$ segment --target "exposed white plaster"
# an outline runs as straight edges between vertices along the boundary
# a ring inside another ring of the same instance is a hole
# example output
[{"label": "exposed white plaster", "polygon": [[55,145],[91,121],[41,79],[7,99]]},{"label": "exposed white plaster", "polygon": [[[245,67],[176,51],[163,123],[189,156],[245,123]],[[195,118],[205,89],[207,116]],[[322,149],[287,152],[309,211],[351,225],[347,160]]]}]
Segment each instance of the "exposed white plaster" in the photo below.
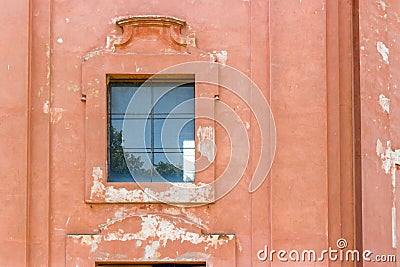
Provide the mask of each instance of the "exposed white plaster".
[{"label": "exposed white plaster", "polygon": [[[94,167],[92,171],[93,182],[90,199],[99,198],[104,198],[105,201],[111,203],[124,202],[157,203],[161,202],[168,203],[208,203],[214,199],[214,191],[212,187],[202,183],[175,183],[172,185],[165,184],[162,190],[158,191],[154,191],[149,188],[129,190],[123,187],[119,188],[115,188],[114,186],[105,186],[102,181],[103,177],[103,173],[100,167]],[[126,215],[121,214],[121,217]],[[116,216],[118,218],[117,213]]]},{"label": "exposed white plaster", "polygon": [[57,43],[62,44],[63,43],[63,39],[62,38],[58,38],[57,41]]},{"label": "exposed white plaster", "polygon": [[48,114],[50,111],[50,104],[48,100],[43,104],[43,112],[44,114]]},{"label": "exposed white plaster", "polygon": [[191,33],[186,36],[181,36],[180,39],[180,43],[185,44],[188,46],[192,47],[196,47],[196,37],[194,32]]},{"label": "exposed white plaster", "polygon": [[217,61],[223,65],[225,65],[228,58],[228,52],[224,50],[223,50],[220,52],[215,54],[217,58]]},{"label": "exposed white plaster", "polygon": [[50,103],[47,99],[43,105],[42,110],[44,114],[49,114],[50,112],[50,120],[52,124],[55,124],[59,122],[62,118],[65,111],[65,109],[56,107],[52,108],[50,107]]},{"label": "exposed white plaster", "polygon": [[379,41],[378,43],[377,41],[377,49],[380,54],[381,54],[383,61],[387,64],[389,64],[389,50],[385,44],[383,42]]},{"label": "exposed white plaster", "polygon": [[[160,201],[168,203],[205,203],[210,201],[213,196],[213,192],[211,187],[207,187],[200,183],[198,185],[191,183],[176,183],[164,191],[158,192],[153,191],[147,187],[143,190],[140,189],[128,190],[125,188],[115,188],[112,186],[107,186],[105,189],[105,201],[108,202],[160,202]],[[197,189],[195,190],[189,190],[191,189]]]},{"label": "exposed white plaster", "polygon": [[81,245],[84,245],[91,246],[91,252],[95,252],[97,249],[99,244],[102,240],[102,236],[100,235],[72,235],[71,237],[75,239],[76,240],[80,240]]},{"label": "exposed white plaster", "polygon": [[[396,207],[394,206],[392,208],[392,246],[393,248],[397,248],[397,237],[396,222],[397,224],[396,217]],[[394,201],[393,204],[394,205]]]},{"label": "exposed white plaster", "polygon": [[[234,235],[226,235],[228,238],[221,238],[221,235],[216,234],[208,235],[188,231],[187,229],[176,226],[176,221],[172,221],[157,215],[142,215],[141,230],[135,233],[125,233],[120,230],[115,232],[111,232],[104,235],[104,241],[117,241],[115,240],[123,241],[138,240],[145,241],[149,239],[157,240],[160,246],[166,247],[167,243],[170,241],[188,242],[194,244],[199,244],[203,243],[205,245],[204,249],[206,250],[212,247],[217,248],[217,247],[227,243],[233,239]],[[146,248],[150,254],[151,250],[147,245]]]},{"label": "exposed white plaster", "polygon": [[[162,213],[157,212],[156,214],[147,212],[146,214],[150,215],[151,214],[165,217],[169,217],[174,218],[175,221],[179,220],[186,224],[191,225],[202,230],[207,231],[209,230],[207,226],[203,222],[201,218],[197,217],[197,215],[187,210],[183,207],[179,208],[170,206],[164,208]],[[130,211],[123,209],[125,208],[121,208],[114,213],[114,218],[108,219],[106,223],[99,225],[99,229],[103,230],[107,230],[109,226],[113,225],[118,222],[121,222],[129,218],[140,217],[144,214],[138,212],[137,208],[134,208]],[[141,242],[140,244],[137,246],[141,246]]]},{"label": "exposed white plaster", "polygon": [[382,167],[386,174],[391,174],[392,182],[392,214],[391,212],[392,218],[392,247],[397,249],[397,230],[396,223],[397,225],[396,203],[395,199],[396,191],[396,165],[400,165],[400,150],[391,150],[391,142],[387,141],[385,148],[382,143],[378,138],[376,146],[376,151],[377,155],[381,157],[382,163]]},{"label": "exposed white plaster", "polygon": [[382,143],[378,138],[376,146],[376,151],[377,155],[381,158],[382,162],[382,168],[386,174],[391,174],[392,180],[392,186],[395,187],[396,183],[396,165],[400,165],[400,149],[396,150],[392,150],[391,147],[391,142],[387,141],[386,145],[386,149],[382,144]]},{"label": "exposed white plaster", "polygon": [[379,3],[383,11],[386,11],[387,5],[384,1],[380,0],[380,2]]},{"label": "exposed white plaster", "polygon": [[385,96],[386,95],[380,94],[379,97],[379,103],[384,111],[388,113],[389,115],[390,111],[390,99]]},{"label": "exposed white plaster", "polygon": [[108,49],[104,50],[102,49],[98,49],[87,53],[83,58],[84,61],[86,61],[93,57],[104,54],[107,50]]},{"label": "exposed white plaster", "polygon": [[135,62],[135,71],[138,72],[142,70],[141,66],[140,68]]},{"label": "exposed white plaster", "polygon": [[100,167],[93,167],[92,174],[93,180],[93,184],[91,190],[91,199],[93,199],[95,197],[101,197],[104,195],[105,187],[103,183],[102,184],[103,172]]},{"label": "exposed white plaster", "polygon": [[158,258],[157,253],[158,248],[160,247],[160,243],[157,241],[155,241],[150,244],[151,245],[146,245],[145,249],[145,253],[144,258],[149,259],[151,259]]},{"label": "exposed white plaster", "polygon": [[149,202],[153,200],[153,199],[146,194],[145,194],[143,190],[139,189],[133,190],[128,190],[125,188],[115,188],[112,186],[108,186],[106,189],[103,184],[104,191],[105,189],[105,201],[108,202]]},{"label": "exposed white plaster", "polygon": [[213,162],[215,158],[215,154],[214,133],[214,128],[210,126],[199,126],[197,132],[197,136],[198,140],[197,149],[200,153],[203,156],[207,157],[207,158],[209,162]]}]

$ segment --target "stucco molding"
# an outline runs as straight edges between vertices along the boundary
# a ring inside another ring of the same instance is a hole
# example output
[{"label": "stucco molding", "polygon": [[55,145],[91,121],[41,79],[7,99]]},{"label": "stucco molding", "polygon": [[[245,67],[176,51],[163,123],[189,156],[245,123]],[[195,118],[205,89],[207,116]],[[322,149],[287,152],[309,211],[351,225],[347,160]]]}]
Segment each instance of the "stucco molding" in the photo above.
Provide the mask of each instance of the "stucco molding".
[{"label": "stucco molding", "polygon": [[158,34],[160,38],[152,38],[151,41],[166,41],[173,47],[175,46],[180,47],[195,46],[195,40],[193,36],[189,38],[181,35],[182,29],[187,26],[186,21],[173,17],[168,16],[150,15],[141,15],[139,16],[135,16],[119,17],[114,19],[114,23],[118,26],[122,28],[122,37],[114,42],[113,47],[118,49],[127,47],[137,39],[146,39],[146,35],[150,32]]}]

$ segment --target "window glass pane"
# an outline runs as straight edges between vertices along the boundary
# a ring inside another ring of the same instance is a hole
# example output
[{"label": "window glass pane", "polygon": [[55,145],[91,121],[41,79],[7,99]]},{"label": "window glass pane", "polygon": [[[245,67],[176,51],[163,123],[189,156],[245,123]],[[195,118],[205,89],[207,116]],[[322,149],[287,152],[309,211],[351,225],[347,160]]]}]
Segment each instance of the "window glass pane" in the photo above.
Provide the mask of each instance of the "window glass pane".
[{"label": "window glass pane", "polygon": [[125,128],[123,144],[124,148],[134,148],[138,149],[143,148],[151,148],[151,120],[145,119],[140,118],[140,119],[135,118],[132,116],[126,117],[125,122]]},{"label": "window glass pane", "polygon": [[183,149],[183,141],[189,141],[194,140],[194,122],[193,117],[183,118],[176,118],[173,116],[171,116],[166,119],[154,119],[154,147],[167,149],[168,148],[178,148]]},{"label": "window glass pane", "polygon": [[124,152],[117,150],[111,151],[109,169],[109,182],[132,182],[136,181],[145,182],[151,182],[151,160],[148,159],[151,158],[151,153],[141,152]]},{"label": "window glass pane", "polygon": [[[131,100],[135,93],[137,93],[137,89],[141,86],[141,83],[110,83],[110,110],[111,114],[118,114],[125,115],[128,106]],[[146,90],[148,88],[142,88],[145,90],[139,90],[138,95],[141,99],[137,102],[134,108],[130,108],[128,112],[130,113],[137,114],[147,113],[148,110],[150,110],[152,104],[151,97],[150,98],[151,93],[150,88]]]},{"label": "window glass pane", "polygon": [[[159,113],[166,114],[170,113],[173,108],[186,101],[194,98],[194,84],[176,87],[171,83],[167,84],[159,85],[154,88],[154,99],[155,103],[154,108],[154,113]],[[194,106],[186,105],[186,109],[179,112],[184,113],[194,113]]]},{"label": "window glass pane", "polygon": [[153,178],[153,182],[159,182],[164,181],[159,177],[162,176],[166,180],[172,182],[183,182],[183,158],[181,153],[171,153],[154,153],[154,167],[156,172]]},{"label": "window glass pane", "polygon": [[[161,177],[171,182],[194,182],[194,176],[195,137],[194,130],[194,101],[186,101],[194,98],[194,83],[189,83],[179,87],[173,87],[178,83],[163,83],[151,81],[146,83],[146,88],[142,87],[138,90],[142,83],[115,82],[109,83],[109,149],[108,164],[109,182],[131,182],[135,181],[146,182],[160,182],[165,181]],[[135,97],[135,101],[131,102],[132,97]],[[154,102],[161,96],[157,103]]]}]

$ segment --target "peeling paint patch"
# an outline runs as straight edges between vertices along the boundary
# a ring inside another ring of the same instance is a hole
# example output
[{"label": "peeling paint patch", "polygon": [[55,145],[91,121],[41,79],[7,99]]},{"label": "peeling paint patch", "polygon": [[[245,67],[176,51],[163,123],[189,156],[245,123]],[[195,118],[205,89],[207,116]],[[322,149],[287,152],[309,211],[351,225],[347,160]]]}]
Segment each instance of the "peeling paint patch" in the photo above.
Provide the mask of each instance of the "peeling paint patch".
[{"label": "peeling paint patch", "polygon": [[225,65],[228,58],[228,52],[224,50],[220,51],[222,52],[216,53],[217,61],[222,64]]},{"label": "peeling paint patch", "polygon": [[[394,205],[392,208],[392,246],[393,248],[397,248],[397,237],[396,222],[397,224],[396,217],[396,208]],[[393,201],[393,205],[395,204]]]},{"label": "peeling paint patch", "polygon": [[48,100],[43,104],[43,106],[42,110],[43,108],[43,113],[45,114],[49,114],[50,110],[50,104]]},{"label": "peeling paint patch", "polygon": [[[212,247],[216,249],[219,246],[226,244],[234,238],[234,235],[224,235],[216,234],[204,235],[200,233],[192,232],[184,228],[176,226],[176,221],[171,221],[158,215],[143,215],[141,218],[141,230],[135,233],[126,233],[120,229],[118,231],[105,234],[103,240],[106,241],[125,241],[138,240],[145,241],[150,239],[158,241],[157,248],[160,246],[166,247],[167,243],[175,241],[188,242],[196,245],[201,244],[205,244],[204,249],[205,251]],[[148,256],[152,256],[154,247],[146,246],[145,250],[148,250],[146,254]],[[224,236],[227,238],[220,238]]]},{"label": "peeling paint patch", "polygon": [[57,124],[62,118],[65,111],[65,109],[56,107],[55,108],[51,108],[50,111],[51,123],[53,124]]},{"label": "peeling paint patch", "polygon": [[43,105],[42,109],[44,114],[49,114],[50,112],[50,120],[52,124],[56,124],[57,123],[62,119],[63,113],[66,110],[62,108],[56,108],[58,107],[52,108],[50,106],[50,102],[47,100]]},{"label": "peeling paint patch", "polygon": [[378,138],[376,146],[376,151],[377,155],[381,158],[382,162],[382,168],[386,174],[391,174],[392,180],[392,186],[395,187],[396,183],[396,165],[400,165],[400,149],[396,150],[392,150],[391,147],[391,142],[387,141],[386,145],[386,149],[383,145],[382,143]]},{"label": "peeling paint patch", "polygon": [[385,96],[386,95],[380,94],[379,97],[379,103],[383,110],[389,114],[390,112],[390,99]]},{"label": "peeling paint patch", "polygon": [[213,51],[212,53],[209,53],[211,63],[212,62],[218,62],[222,64],[223,65],[225,65],[228,58],[228,52],[224,50],[220,51],[222,52]]},{"label": "peeling paint patch", "polygon": [[[203,221],[194,214],[188,211],[184,208],[168,207],[170,208],[164,208],[162,213],[156,212],[158,213],[145,213],[148,215],[156,215],[166,217],[170,217],[174,219],[174,222],[178,220],[184,222],[185,224],[193,226],[204,231],[208,231],[209,230],[207,226],[203,224]],[[112,225],[118,222],[121,222],[125,220],[130,218],[139,217],[143,216],[143,214],[138,212],[136,208],[129,212],[123,208],[119,209],[121,210],[116,211],[113,219],[107,219],[107,222],[104,224],[100,224],[99,227],[100,231],[106,230]],[[142,246],[142,241],[136,243],[137,246]]]},{"label": "peeling paint patch", "polygon": [[156,203],[160,202],[169,203],[208,203],[213,197],[213,192],[212,187],[206,186],[200,183],[198,185],[191,183],[175,183],[174,186],[170,186],[169,189],[163,190],[165,191],[156,192],[148,188],[144,188],[144,190],[138,189],[128,190],[125,188],[115,188],[112,186],[107,186],[105,190],[105,201],[113,203],[118,202],[137,202]]},{"label": "peeling paint patch", "polygon": [[387,5],[384,1],[380,0],[379,3],[383,11],[386,11]]},{"label": "peeling paint patch", "polygon": [[206,127],[199,126],[197,132],[197,136],[198,140],[197,149],[201,154],[203,156],[207,157],[207,158],[209,162],[213,162],[215,158],[214,137],[214,128],[210,126],[204,126]]},{"label": "peeling paint patch", "polygon": [[95,50],[88,53],[83,57],[83,60],[86,61],[93,57],[100,55],[102,55],[105,51],[101,49],[97,50]]},{"label": "peeling paint patch", "polygon": [[181,36],[180,39],[180,43],[185,44],[188,46],[192,47],[196,47],[196,38],[195,33],[190,33],[190,34],[184,37]]},{"label": "peeling paint patch", "polygon": [[377,41],[377,50],[380,54],[382,57],[383,61],[387,64],[389,64],[389,50],[385,44],[384,43],[379,41],[378,43]]},{"label": "peeling paint patch", "polygon": [[142,70],[141,66],[140,68],[136,63],[135,66],[135,71],[138,72]]},{"label": "peeling paint patch", "polygon": [[57,41],[57,43],[62,44],[63,43],[63,39],[62,38],[58,38]]},{"label": "peeling paint patch", "polygon": [[105,189],[103,183],[102,185],[105,191],[105,198],[106,202],[149,202],[153,200],[153,199],[146,194],[145,194],[143,190],[138,189],[132,190],[128,190],[125,188],[114,188],[113,186],[109,186]]},{"label": "peeling paint patch", "polygon": [[91,190],[91,199],[93,199],[95,197],[100,197],[104,196],[105,187],[103,183],[102,182],[103,176],[103,172],[100,167],[93,167],[92,174],[93,180],[93,184]]},{"label": "peeling paint patch", "polygon": [[91,246],[91,252],[95,252],[97,250],[98,246],[101,241],[101,235],[72,235],[71,237],[75,239],[78,242],[79,239],[81,245]]},{"label": "peeling paint patch", "polygon": [[156,250],[160,247],[160,243],[157,241],[153,241],[149,246],[148,244],[145,248],[145,253],[144,258],[147,259],[156,259],[160,257],[160,253]]},{"label": "peeling paint patch", "polygon": [[[90,199],[101,199],[109,203],[209,203],[214,200],[214,189],[213,187],[203,183],[183,183],[165,184],[161,187],[134,189],[129,190],[123,187],[105,186],[103,182],[103,173],[100,167],[94,167],[92,171],[93,183],[91,188]],[[120,213],[119,212],[115,214],[116,218],[114,221],[118,221],[120,217],[125,218],[124,212]]]}]

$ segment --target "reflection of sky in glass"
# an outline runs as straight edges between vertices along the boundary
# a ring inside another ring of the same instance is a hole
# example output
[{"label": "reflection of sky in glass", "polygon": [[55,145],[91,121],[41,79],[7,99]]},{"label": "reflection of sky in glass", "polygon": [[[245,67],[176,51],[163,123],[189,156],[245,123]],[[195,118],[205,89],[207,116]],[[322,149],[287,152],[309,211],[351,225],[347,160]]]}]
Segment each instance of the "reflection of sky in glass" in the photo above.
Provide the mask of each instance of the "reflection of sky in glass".
[{"label": "reflection of sky in glass", "polygon": [[[138,164],[136,158],[140,157],[141,165],[137,171],[133,171],[134,178],[140,181],[162,181],[157,171],[161,173],[164,179],[175,182],[194,182],[194,150],[195,146],[194,139],[194,83],[182,85],[178,87],[171,83],[155,83],[146,83],[146,88],[140,88],[140,101],[135,101],[135,106],[131,106],[127,109],[132,98],[138,90],[142,83],[111,83],[109,101],[110,106],[109,115],[109,122],[116,132],[120,132],[125,128],[123,145],[127,160],[127,164],[133,165]],[[114,173],[110,172],[109,181],[133,181],[129,174]],[[168,166],[164,168],[158,167],[160,163],[169,163],[175,165],[179,170]],[[111,148],[109,157],[115,158],[114,152]],[[114,164],[111,159],[110,164]],[[111,165],[108,169],[113,169]],[[151,110],[150,114],[146,113]]]}]

